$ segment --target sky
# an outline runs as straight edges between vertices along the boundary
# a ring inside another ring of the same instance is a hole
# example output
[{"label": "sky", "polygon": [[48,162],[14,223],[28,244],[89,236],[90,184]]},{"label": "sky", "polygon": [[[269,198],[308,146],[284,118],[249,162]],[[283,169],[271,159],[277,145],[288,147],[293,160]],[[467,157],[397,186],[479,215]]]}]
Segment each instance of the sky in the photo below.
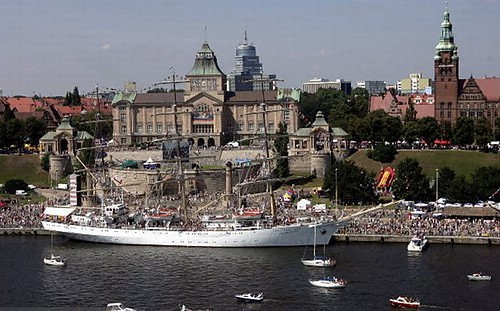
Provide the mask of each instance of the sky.
[{"label": "sky", "polygon": [[[280,80],[279,87],[298,87],[313,78],[342,79],[351,81],[354,88],[358,80],[383,80],[390,84],[407,77],[412,73],[422,73],[424,77],[433,78],[433,61],[446,2],[439,0],[198,0],[1,0],[0,84],[4,96],[24,95],[63,96],[77,86],[81,95],[94,91],[96,84],[101,89],[112,88],[122,90],[126,81],[136,81],[138,90],[145,90],[174,73],[180,76],[188,74],[194,63],[195,55],[205,41],[209,43],[223,72],[228,75],[235,67],[235,48],[244,38],[244,31],[248,32],[248,41],[255,46],[265,74],[275,73]],[[499,0],[449,0],[447,4],[460,59],[460,78],[500,76],[500,4]]]}]

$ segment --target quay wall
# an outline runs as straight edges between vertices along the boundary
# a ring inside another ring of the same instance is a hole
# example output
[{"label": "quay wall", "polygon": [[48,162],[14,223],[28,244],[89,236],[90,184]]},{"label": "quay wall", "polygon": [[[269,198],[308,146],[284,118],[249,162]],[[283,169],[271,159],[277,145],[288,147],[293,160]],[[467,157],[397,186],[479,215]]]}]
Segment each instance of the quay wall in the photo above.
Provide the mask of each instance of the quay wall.
[{"label": "quay wall", "polygon": [[[50,235],[51,231],[39,228],[0,228],[0,235],[8,236],[9,235],[27,235],[25,236],[34,235]],[[59,233],[54,233],[55,235],[59,235]]]},{"label": "quay wall", "polygon": [[[388,243],[407,243],[411,240],[412,236],[392,235],[376,235],[354,234],[334,234],[331,240],[331,243],[338,243],[365,242]],[[429,244],[462,244],[485,245],[500,245],[500,237],[484,237],[462,236],[425,236]]]},{"label": "quay wall", "polygon": [[[411,240],[412,236],[390,235],[376,235],[354,234],[344,235],[346,234],[334,234],[329,244],[340,243],[354,243],[358,242],[369,243],[407,243]],[[459,244],[482,245],[500,245],[500,237],[483,237],[461,236],[428,236],[427,239],[429,244]],[[0,236],[21,235],[47,236],[51,234],[51,232],[47,230],[39,228],[0,228]],[[60,235],[60,233],[55,233],[55,235]]]}]

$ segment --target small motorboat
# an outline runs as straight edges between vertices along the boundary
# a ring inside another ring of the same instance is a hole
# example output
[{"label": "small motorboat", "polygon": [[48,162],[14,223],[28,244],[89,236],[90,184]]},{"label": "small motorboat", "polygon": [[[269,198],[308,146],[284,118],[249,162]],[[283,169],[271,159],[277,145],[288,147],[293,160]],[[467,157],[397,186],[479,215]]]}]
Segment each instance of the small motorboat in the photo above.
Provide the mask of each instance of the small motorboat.
[{"label": "small motorboat", "polygon": [[117,302],[113,303],[108,303],[107,306],[106,311],[138,311],[135,309],[124,306],[122,303]]},{"label": "small motorboat", "polygon": [[400,296],[394,299],[389,299],[390,304],[392,307],[401,308],[413,308],[415,309],[420,307],[420,302],[416,299],[404,296]]},{"label": "small motorboat", "polygon": [[44,258],[44,260],[43,260],[46,265],[57,266],[64,266],[66,263],[65,259],[60,257],[61,256],[54,256],[52,253],[50,257],[51,258]]},{"label": "small motorboat", "polygon": [[264,298],[264,297],[263,293],[254,294],[252,293],[245,293],[243,294],[235,295],[236,298],[241,302],[246,302],[250,303],[255,302],[262,302]]},{"label": "small motorboat", "polygon": [[422,252],[427,243],[427,238],[426,240],[425,236],[421,237],[416,235],[410,241],[407,247],[407,250],[410,252]]},{"label": "small motorboat", "polygon": [[487,275],[483,275],[482,273],[472,273],[474,274],[467,275],[468,279],[472,281],[491,281],[491,276]]},{"label": "small motorboat", "polygon": [[309,280],[310,284],[317,287],[332,288],[344,288],[347,282],[342,279],[339,279],[333,276],[329,276],[318,280]]}]

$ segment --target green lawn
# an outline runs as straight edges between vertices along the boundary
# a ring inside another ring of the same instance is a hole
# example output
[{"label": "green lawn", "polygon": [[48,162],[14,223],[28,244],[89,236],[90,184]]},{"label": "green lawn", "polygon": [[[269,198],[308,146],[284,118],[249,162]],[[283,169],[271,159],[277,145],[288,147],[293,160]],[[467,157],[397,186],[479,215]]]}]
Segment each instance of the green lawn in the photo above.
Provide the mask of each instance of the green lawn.
[{"label": "green lawn", "polygon": [[350,157],[357,165],[364,168],[370,172],[378,173],[382,167],[390,166],[395,168],[403,159],[410,158],[414,158],[419,162],[424,174],[429,178],[433,178],[435,174],[435,170],[447,166],[454,170],[457,174],[469,177],[476,168],[487,166],[500,166],[500,153],[487,153],[476,151],[448,150],[399,150],[395,160],[391,163],[384,164],[368,159],[367,154],[367,150],[360,150]]},{"label": "green lawn", "polygon": [[0,183],[4,184],[11,179],[23,179],[26,183],[38,186],[47,186],[49,182],[48,172],[43,171],[40,166],[40,160],[38,154],[25,154],[19,155],[0,155]]}]

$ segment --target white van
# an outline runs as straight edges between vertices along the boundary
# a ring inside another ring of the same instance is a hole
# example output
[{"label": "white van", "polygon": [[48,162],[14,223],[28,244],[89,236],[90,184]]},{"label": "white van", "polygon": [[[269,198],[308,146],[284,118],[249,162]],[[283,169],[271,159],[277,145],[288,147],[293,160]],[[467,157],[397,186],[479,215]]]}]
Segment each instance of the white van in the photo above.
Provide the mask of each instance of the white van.
[{"label": "white van", "polygon": [[28,194],[24,191],[26,190],[16,190],[15,194],[21,196],[25,196]]}]

